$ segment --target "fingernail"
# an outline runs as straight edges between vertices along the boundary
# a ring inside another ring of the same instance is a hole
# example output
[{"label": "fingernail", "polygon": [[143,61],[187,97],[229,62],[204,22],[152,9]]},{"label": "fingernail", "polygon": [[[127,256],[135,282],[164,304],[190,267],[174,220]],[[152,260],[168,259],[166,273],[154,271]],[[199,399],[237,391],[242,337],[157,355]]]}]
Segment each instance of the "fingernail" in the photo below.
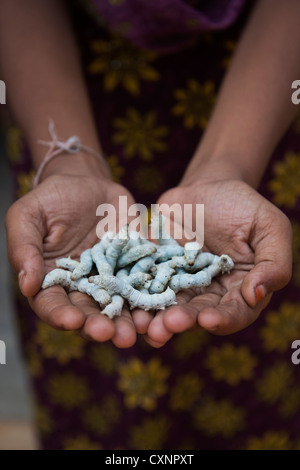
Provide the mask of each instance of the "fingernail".
[{"label": "fingernail", "polygon": [[266,296],[266,290],[264,286],[262,285],[258,285],[255,290],[257,304],[258,303]]},{"label": "fingernail", "polygon": [[21,285],[23,280],[26,275],[25,271],[23,270],[21,270],[18,275],[19,284]]}]

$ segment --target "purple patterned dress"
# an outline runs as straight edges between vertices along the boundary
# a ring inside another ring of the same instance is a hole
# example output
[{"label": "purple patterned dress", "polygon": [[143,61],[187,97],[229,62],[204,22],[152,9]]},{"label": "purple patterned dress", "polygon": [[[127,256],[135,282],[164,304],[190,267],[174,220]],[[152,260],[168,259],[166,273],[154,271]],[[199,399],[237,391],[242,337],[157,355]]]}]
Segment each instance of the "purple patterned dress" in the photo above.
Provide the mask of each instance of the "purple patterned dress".
[{"label": "purple patterned dress", "polygon": [[[259,191],[282,209],[292,221],[294,230],[294,277],[287,287],[274,295],[268,308],[253,325],[238,333],[224,337],[216,337],[206,332],[177,334],[162,349],[154,350],[140,338],[135,346],[126,350],[119,350],[109,343],[101,344],[86,342],[72,332],[55,331],[40,321],[29,308],[26,299],[18,293],[17,306],[22,342],[32,380],[41,448],[48,449],[300,449],[300,409],[299,368],[291,362],[291,342],[300,338],[300,222],[299,218],[300,202],[300,122],[298,118],[279,144],[269,165]],[[82,10],[81,3],[72,2],[73,16],[81,47],[83,64],[101,141],[115,180],[129,188],[138,202],[148,205],[156,201],[161,193],[177,184],[196,147],[208,120],[223,76],[251,6],[242,11],[243,1],[220,1],[142,0],[105,0],[88,2],[88,10]],[[16,173],[18,197],[29,191],[32,174],[28,154],[23,147],[20,133],[15,126],[8,131],[8,152]]]}]

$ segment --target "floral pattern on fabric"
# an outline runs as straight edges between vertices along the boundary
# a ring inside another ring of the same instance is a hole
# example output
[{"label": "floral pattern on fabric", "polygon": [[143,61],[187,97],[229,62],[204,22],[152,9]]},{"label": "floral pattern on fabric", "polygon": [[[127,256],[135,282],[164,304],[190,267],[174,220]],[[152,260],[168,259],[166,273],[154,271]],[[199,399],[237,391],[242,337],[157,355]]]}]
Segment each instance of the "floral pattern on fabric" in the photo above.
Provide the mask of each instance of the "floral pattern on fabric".
[{"label": "floral pattern on fabric", "polygon": [[[99,344],[82,340],[73,333],[55,331],[42,323],[32,311],[16,287],[16,302],[24,353],[26,357],[36,401],[36,415],[42,449],[299,449],[300,394],[299,390],[300,368],[291,362],[291,342],[300,338],[300,222],[299,218],[300,196],[299,160],[300,151],[299,130],[295,123],[287,133],[274,153],[259,189],[264,196],[281,207],[293,223],[294,277],[287,287],[274,294],[269,306],[252,325],[240,332],[226,337],[217,337],[204,331],[183,333],[174,336],[163,348],[156,350],[147,345],[141,336],[132,348],[119,350],[110,343]],[[241,23],[221,33],[204,33],[193,47],[167,55],[152,55],[110,35],[84,14],[80,13],[75,19],[84,33],[80,39],[84,68],[100,140],[115,180],[129,188],[138,202],[150,206],[167,189],[177,185],[200,140],[214,105],[222,78],[240,32]],[[21,195],[30,189],[26,180],[31,170],[30,158],[15,127],[9,133],[9,155],[16,174],[16,194]],[[118,8],[125,2],[110,0],[111,8]]]}]

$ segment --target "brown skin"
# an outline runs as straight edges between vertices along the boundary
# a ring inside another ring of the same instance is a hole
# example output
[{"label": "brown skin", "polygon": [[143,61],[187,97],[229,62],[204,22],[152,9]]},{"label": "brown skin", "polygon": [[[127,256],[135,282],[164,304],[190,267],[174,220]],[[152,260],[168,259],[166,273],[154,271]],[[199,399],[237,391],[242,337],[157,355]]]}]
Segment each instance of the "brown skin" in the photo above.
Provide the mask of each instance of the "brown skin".
[{"label": "brown skin", "polygon": [[292,259],[291,246],[291,231],[289,221],[283,213],[244,182],[236,180],[198,183],[190,186],[174,188],[163,195],[159,203],[189,203],[200,200],[205,206],[205,251],[221,254],[228,253],[235,262],[235,269],[229,274],[215,279],[209,288],[201,289],[191,289],[178,295],[179,305],[160,312],[152,319],[146,318],[143,312],[135,312],[134,319],[137,329],[141,333],[146,333],[148,342],[153,346],[160,347],[176,333],[186,331],[197,326],[218,335],[227,335],[243,329],[252,323],[269,302],[272,292],[283,287],[290,280]]},{"label": "brown skin", "polygon": [[[55,259],[71,255],[75,259],[86,248],[94,245],[98,241],[95,228],[100,219],[94,215],[100,200],[117,206],[119,195],[127,196],[129,201],[133,202],[132,195],[121,186],[93,176],[56,175],[47,178],[35,189],[12,205],[8,212],[6,220],[9,259],[15,272],[25,272],[19,276],[20,287],[23,294],[28,297],[30,305],[40,318],[56,329],[77,330],[86,339],[102,342],[112,340],[115,345],[122,348],[132,346],[136,340],[136,331],[129,311],[124,309],[122,317],[114,321],[99,313],[99,305],[88,296],[74,291],[68,295],[62,287],[57,286],[44,290],[40,290],[44,275],[55,267]],[[117,215],[122,218],[122,214]]]},{"label": "brown skin", "polygon": [[[136,330],[154,347],[161,347],[176,333],[198,327],[206,329],[216,334],[230,334],[249,325],[267,304],[272,293],[287,284],[291,274],[291,225],[282,213],[255,191],[274,148],[297,111],[290,99],[292,81],[299,76],[300,68],[298,57],[300,4],[298,0],[290,0],[289,4],[282,0],[261,0],[248,24],[224,83],[212,118],[180,185],[164,194],[158,202],[204,203],[206,216],[205,247],[215,253],[227,252],[237,263],[247,263],[230,275],[213,282],[204,295],[191,291],[179,294],[180,305],[159,313],[154,318],[149,312],[135,311],[132,317],[126,310],[121,317],[113,321],[99,315],[95,303],[82,294],[73,293],[68,296],[60,286],[39,292],[43,276],[51,268],[56,257],[72,254],[76,255],[96,241],[96,222],[95,208],[101,203],[117,201],[118,195],[129,194],[126,189],[112,183],[104,162],[84,153],[76,156],[62,155],[49,164],[42,176],[42,182],[36,189],[13,205],[7,215],[8,248],[10,261],[16,272],[27,272],[20,280],[20,286],[36,313],[55,328],[78,330],[84,337],[98,341],[112,340],[118,347],[130,347],[136,341]],[[80,68],[74,38],[60,0],[2,0],[0,6],[0,60],[12,110],[28,141],[36,169],[43,159],[44,149],[37,145],[37,139],[48,140],[47,127],[48,117],[52,116],[61,137],[78,134],[84,144],[101,152]]]}]

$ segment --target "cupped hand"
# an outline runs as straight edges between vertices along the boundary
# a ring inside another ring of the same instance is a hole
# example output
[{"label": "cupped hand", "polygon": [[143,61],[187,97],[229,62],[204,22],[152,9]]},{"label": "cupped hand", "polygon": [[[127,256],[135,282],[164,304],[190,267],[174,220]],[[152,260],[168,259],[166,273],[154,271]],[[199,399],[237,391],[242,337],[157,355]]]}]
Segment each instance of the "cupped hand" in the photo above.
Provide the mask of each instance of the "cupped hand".
[{"label": "cupped hand", "polygon": [[227,335],[238,331],[250,325],[267,305],[273,292],[284,287],[290,281],[292,265],[291,238],[291,226],[287,217],[277,208],[244,182],[237,180],[199,181],[190,185],[177,187],[166,192],[159,200],[159,204],[165,203],[170,206],[175,203],[186,204],[203,203],[205,215],[203,251],[208,251],[218,255],[227,254],[233,259],[235,266],[231,273],[215,278],[209,287],[183,291],[177,295],[178,305],[159,312],[153,317],[142,312],[136,312],[134,319],[138,331],[145,333],[146,340],[154,347],[161,347],[176,333],[197,328],[204,329],[218,335]]},{"label": "cupped hand", "polygon": [[[131,347],[136,342],[136,331],[129,311],[124,309],[121,316],[113,320],[100,314],[99,305],[87,295],[77,292],[67,293],[60,285],[40,290],[44,275],[55,267],[55,259],[70,256],[78,260],[82,251],[93,246],[98,240],[95,228],[100,219],[96,215],[96,209],[100,204],[107,203],[119,208],[119,196],[127,196],[129,205],[135,202],[126,189],[108,179],[95,176],[82,176],[57,174],[47,178],[35,189],[14,203],[10,208],[6,217],[7,240],[9,261],[19,276],[19,283],[22,293],[27,297],[32,308],[42,320],[57,329],[76,330],[87,339],[98,341],[112,340],[117,347]],[[117,220],[122,224],[122,219],[128,214],[121,214],[117,212]]]}]

